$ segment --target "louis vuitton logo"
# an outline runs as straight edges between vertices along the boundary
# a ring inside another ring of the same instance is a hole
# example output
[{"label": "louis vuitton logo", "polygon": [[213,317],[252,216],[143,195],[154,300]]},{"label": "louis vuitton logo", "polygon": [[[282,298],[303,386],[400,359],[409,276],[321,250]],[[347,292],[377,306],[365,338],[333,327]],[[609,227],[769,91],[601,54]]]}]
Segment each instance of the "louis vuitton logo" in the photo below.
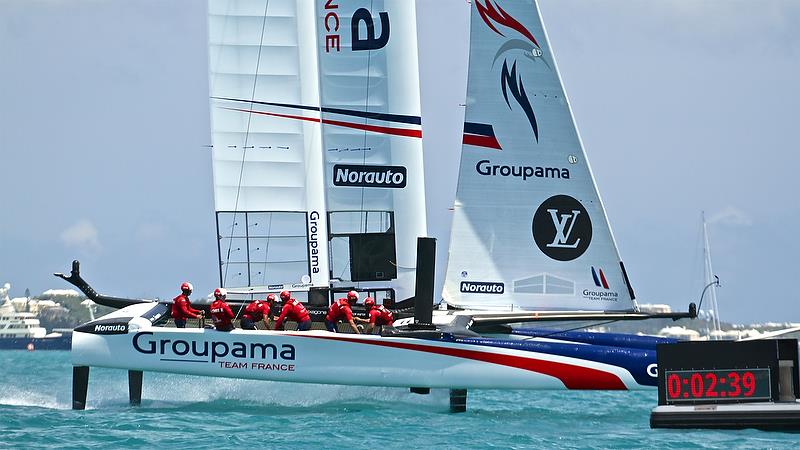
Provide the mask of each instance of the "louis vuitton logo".
[{"label": "louis vuitton logo", "polygon": [[535,243],[539,250],[550,258],[560,261],[571,261],[581,256],[588,248],[592,240],[592,224],[590,216],[585,207],[576,199],[568,195],[560,194],[551,197],[542,202],[536,210],[532,222],[532,230]]},{"label": "louis vuitton logo", "polygon": [[569,239],[578,216],[581,211],[579,210],[571,210],[571,214],[567,213],[563,213],[559,215],[557,209],[547,209],[547,210],[551,217],[556,231],[555,236],[552,242],[546,245],[547,247],[556,248],[568,248],[573,249],[577,247],[581,239],[577,238],[572,244],[569,244]]}]

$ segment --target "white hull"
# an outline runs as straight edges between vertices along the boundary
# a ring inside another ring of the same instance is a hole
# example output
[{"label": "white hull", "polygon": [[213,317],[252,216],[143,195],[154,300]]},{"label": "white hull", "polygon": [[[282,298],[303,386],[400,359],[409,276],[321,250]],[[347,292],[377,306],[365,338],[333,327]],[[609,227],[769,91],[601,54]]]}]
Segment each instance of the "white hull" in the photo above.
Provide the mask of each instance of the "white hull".
[{"label": "white hull", "polygon": [[165,372],[207,376],[293,382],[377,386],[452,388],[528,389],[633,389],[648,387],[639,385],[627,370],[617,366],[556,355],[451,342],[411,338],[337,334],[324,331],[297,332],[235,330],[229,333],[208,329],[178,329],[145,326],[122,334],[95,334],[76,331],[73,336],[72,365]]}]

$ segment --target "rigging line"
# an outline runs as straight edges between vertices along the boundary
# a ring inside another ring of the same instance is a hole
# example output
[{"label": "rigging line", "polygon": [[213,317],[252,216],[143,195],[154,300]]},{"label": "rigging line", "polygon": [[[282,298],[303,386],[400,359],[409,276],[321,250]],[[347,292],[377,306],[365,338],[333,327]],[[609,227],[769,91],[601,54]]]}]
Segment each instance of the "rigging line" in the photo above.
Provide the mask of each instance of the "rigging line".
[{"label": "rigging line", "polygon": [[269,248],[271,240],[270,238],[271,234],[271,226],[274,212],[269,212],[269,218],[267,226],[265,250],[264,269],[262,275],[262,280],[261,285],[266,284],[266,279],[267,265],[269,252]]},{"label": "rigging line", "polygon": [[[342,270],[339,274],[337,278],[341,280],[347,270],[349,269],[350,265],[350,260],[349,257],[345,265]],[[339,239],[344,241],[347,238],[341,237],[334,237],[334,239]],[[333,245],[333,241],[331,241],[331,248]]]},{"label": "rigging line", "polygon": [[[248,115],[247,125],[245,133],[244,145],[242,151],[242,157],[234,207],[231,235],[231,239],[229,242],[229,246],[226,257],[225,271],[223,280],[227,280],[227,274],[230,258],[230,250],[232,245],[233,227],[236,223],[236,217],[238,210],[238,204],[240,196],[244,169],[246,160],[247,148],[251,123],[253,106],[257,84],[261,55],[263,47],[264,37],[266,27],[267,15],[269,0],[266,0],[265,3],[260,40],[258,51],[253,84],[251,95],[251,102]],[[247,269],[249,272],[249,263]]]},{"label": "rigging line", "polygon": [[[366,89],[364,112],[369,112],[369,98],[371,66],[371,55],[373,50],[369,49],[368,52],[367,66]],[[366,161],[367,143],[367,132],[365,129],[364,134],[362,156],[362,165],[365,165]],[[361,194],[360,205],[362,212],[364,209],[365,193],[366,187],[361,187]],[[372,14],[374,4],[374,0],[371,0],[369,13]],[[365,222],[361,231],[362,233],[366,233],[366,216],[365,218]],[[366,116],[364,119],[364,124],[367,125],[368,119]],[[385,31],[381,30],[382,34]]]}]

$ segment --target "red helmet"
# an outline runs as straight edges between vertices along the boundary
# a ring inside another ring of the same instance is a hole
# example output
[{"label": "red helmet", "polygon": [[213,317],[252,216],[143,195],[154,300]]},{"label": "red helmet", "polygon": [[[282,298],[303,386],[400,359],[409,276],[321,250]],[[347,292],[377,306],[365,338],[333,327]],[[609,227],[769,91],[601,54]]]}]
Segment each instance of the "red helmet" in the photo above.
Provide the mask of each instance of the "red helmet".
[{"label": "red helmet", "polygon": [[352,290],[347,293],[347,300],[351,302],[356,302],[358,299],[358,294],[356,291]]},{"label": "red helmet", "polygon": [[280,292],[280,296],[281,300],[286,301],[288,301],[291,297],[290,292],[286,290]]},{"label": "red helmet", "polygon": [[216,288],[214,292],[214,297],[217,299],[225,298],[227,294],[227,290],[223,288]]},{"label": "red helmet", "polygon": [[364,302],[364,304],[367,308],[371,308],[375,305],[375,301],[371,297],[367,297]]},{"label": "red helmet", "polygon": [[180,287],[181,291],[189,291],[189,292],[193,291],[193,287],[191,283],[187,282],[183,282]]},{"label": "red helmet", "polygon": [[267,298],[266,296],[266,301],[270,302],[274,302],[276,300],[276,296],[275,295],[271,293],[272,294],[268,294]]}]

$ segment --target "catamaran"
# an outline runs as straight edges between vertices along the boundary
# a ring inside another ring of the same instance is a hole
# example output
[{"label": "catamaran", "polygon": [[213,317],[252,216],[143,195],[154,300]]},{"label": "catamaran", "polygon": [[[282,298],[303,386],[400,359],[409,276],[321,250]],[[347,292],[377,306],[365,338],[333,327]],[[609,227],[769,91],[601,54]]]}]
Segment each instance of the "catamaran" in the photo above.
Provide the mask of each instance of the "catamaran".
[{"label": "catamaran", "polygon": [[567,100],[535,0],[476,0],[472,1],[468,84],[462,148],[446,274],[439,309],[433,310],[435,242],[427,238],[426,195],[423,170],[425,146],[420,105],[415,4],[407,0],[210,0],[209,5],[209,70],[213,144],[212,157],[221,285],[227,288],[235,306],[274,291],[289,290],[313,310],[324,311],[340,292],[356,290],[393,309],[413,306],[416,314],[377,335],[257,330],[217,331],[209,328],[167,328],[169,303],[98,295],[82,278],[76,261],[70,275],[56,274],[82,289],[93,301],[122,309],[76,328],[72,346],[75,408],[84,408],[89,366],[129,369],[132,378],[131,399],[141,396],[142,371],[313,383],[453,389],[455,401],[472,388],[545,389],[636,389],[656,385],[655,345],[672,340],[630,335],[516,328],[509,324],[548,321],[601,321],[694,317],[697,313],[649,314],[639,312]]}]

